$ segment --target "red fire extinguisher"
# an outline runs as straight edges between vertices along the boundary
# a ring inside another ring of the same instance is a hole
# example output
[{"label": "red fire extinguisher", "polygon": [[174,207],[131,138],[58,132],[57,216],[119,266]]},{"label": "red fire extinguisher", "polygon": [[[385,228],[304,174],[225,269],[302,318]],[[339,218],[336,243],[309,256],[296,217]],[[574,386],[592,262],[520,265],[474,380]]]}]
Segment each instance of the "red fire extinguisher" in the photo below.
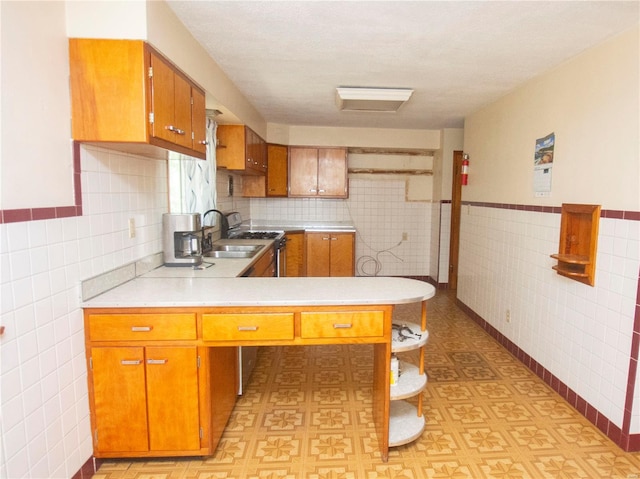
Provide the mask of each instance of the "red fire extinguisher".
[{"label": "red fire extinguisher", "polygon": [[463,185],[467,185],[468,183],[469,160],[469,156],[468,154],[464,154],[463,156],[461,172],[461,184]]}]

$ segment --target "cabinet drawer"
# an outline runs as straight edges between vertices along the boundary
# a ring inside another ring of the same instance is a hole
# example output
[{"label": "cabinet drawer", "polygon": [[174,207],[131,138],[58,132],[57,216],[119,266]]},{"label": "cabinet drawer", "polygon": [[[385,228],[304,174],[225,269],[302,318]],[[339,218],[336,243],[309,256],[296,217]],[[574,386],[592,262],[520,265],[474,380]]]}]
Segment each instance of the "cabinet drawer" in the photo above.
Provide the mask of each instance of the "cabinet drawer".
[{"label": "cabinet drawer", "polygon": [[196,327],[196,313],[185,313],[183,314],[91,314],[88,319],[89,337],[90,341],[128,341],[145,340],[197,340]]},{"label": "cabinet drawer", "polygon": [[384,313],[381,311],[342,311],[338,312],[301,312],[301,338],[362,337],[378,337],[383,335],[384,327]]},{"label": "cabinet drawer", "polygon": [[294,336],[294,313],[234,314],[203,314],[202,337],[204,341],[249,341],[272,340],[291,340]]}]

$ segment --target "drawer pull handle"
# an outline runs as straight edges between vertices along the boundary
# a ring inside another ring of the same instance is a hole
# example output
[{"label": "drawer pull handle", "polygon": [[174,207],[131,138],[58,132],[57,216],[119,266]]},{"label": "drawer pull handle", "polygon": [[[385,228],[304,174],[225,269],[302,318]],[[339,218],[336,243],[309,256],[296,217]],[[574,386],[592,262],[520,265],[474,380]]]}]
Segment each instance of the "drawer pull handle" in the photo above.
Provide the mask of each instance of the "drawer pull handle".
[{"label": "drawer pull handle", "polygon": [[152,331],[153,327],[151,326],[132,326],[131,329],[132,332],[148,332]]},{"label": "drawer pull handle", "polygon": [[256,331],[258,330],[258,326],[238,326],[238,331]]},{"label": "drawer pull handle", "polygon": [[350,323],[336,323],[333,325],[334,329],[348,329],[352,327],[352,324]]},{"label": "drawer pull handle", "polygon": [[147,362],[147,364],[158,365],[162,365],[167,363],[169,361],[166,359],[148,359]]},{"label": "drawer pull handle", "polygon": [[143,362],[140,360],[121,360],[121,364],[124,365],[139,365]]}]

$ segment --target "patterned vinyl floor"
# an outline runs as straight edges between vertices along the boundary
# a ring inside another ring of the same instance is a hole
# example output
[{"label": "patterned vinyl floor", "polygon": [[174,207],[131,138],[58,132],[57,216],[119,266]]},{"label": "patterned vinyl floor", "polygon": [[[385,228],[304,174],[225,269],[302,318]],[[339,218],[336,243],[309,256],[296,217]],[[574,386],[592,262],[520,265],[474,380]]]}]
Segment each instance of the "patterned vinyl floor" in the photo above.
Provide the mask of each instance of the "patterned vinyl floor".
[{"label": "patterned vinyl floor", "polygon": [[[372,348],[368,346],[262,347],[248,392],[239,400],[217,451],[213,457],[148,460],[109,460],[102,463],[94,479],[217,479],[221,478],[350,479],[394,478],[399,479],[519,479],[640,478],[640,454],[622,451],[458,309],[450,292],[439,291],[428,303],[429,342],[426,347],[425,364],[429,380],[423,395],[427,426],[421,437],[411,444],[391,449],[388,463],[381,462],[371,416]],[[394,312],[397,320],[419,322],[419,305],[401,305]],[[417,361],[417,356],[409,354],[409,361]]]}]

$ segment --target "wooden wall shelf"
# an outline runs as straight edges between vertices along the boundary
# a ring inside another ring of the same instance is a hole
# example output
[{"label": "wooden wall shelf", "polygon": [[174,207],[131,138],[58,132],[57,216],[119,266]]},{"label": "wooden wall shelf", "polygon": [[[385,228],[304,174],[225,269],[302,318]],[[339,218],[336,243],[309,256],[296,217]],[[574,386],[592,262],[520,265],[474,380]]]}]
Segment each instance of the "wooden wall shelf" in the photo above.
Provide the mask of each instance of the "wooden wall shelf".
[{"label": "wooden wall shelf", "polygon": [[550,256],[559,262],[553,268],[558,274],[592,286],[595,282],[595,272],[598,232],[600,212],[600,205],[562,204],[559,252]]}]

